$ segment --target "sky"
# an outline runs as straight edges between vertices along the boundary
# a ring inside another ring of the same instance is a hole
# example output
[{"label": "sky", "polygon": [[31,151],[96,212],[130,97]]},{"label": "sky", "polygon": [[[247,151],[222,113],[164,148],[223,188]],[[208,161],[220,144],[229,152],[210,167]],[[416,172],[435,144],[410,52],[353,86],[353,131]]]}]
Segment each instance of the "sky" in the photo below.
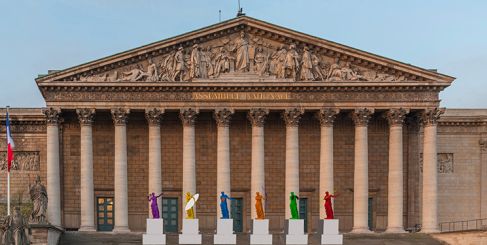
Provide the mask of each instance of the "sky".
[{"label": "sky", "polygon": [[[440,94],[441,106],[449,108],[487,108],[487,10],[487,0],[409,0],[405,1],[375,0],[366,1],[362,0],[241,0],[242,9],[248,16],[383,56],[428,69],[437,69],[441,73],[456,77],[452,85]],[[170,0],[0,0],[0,107],[8,105],[15,107],[43,107],[45,103],[34,81],[38,74],[45,74],[49,70],[64,69],[210,25],[219,22],[219,9],[223,20],[234,18],[237,11],[237,0]]]}]

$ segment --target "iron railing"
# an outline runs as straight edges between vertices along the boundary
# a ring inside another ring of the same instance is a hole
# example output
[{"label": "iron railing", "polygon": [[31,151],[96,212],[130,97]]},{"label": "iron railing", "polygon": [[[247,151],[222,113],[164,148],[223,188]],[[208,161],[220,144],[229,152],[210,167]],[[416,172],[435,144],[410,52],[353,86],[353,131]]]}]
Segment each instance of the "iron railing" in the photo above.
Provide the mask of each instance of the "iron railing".
[{"label": "iron railing", "polygon": [[461,221],[443,222],[439,224],[440,228],[440,232],[451,232],[458,231],[479,230],[487,230],[487,218],[483,218],[485,219],[475,219],[471,220]]}]

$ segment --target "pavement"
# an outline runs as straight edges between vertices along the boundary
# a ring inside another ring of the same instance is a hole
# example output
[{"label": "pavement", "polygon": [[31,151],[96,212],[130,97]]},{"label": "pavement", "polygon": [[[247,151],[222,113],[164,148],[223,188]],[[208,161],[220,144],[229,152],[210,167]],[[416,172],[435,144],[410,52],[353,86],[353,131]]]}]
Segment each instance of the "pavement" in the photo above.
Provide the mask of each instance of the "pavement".
[{"label": "pavement", "polygon": [[[373,234],[344,234],[344,245],[439,245],[446,244],[435,239],[428,235],[419,233],[393,234],[375,233]],[[142,233],[135,232],[123,234],[114,234],[110,232],[84,232],[68,231],[61,237],[61,244],[66,245],[79,245],[83,244],[98,245],[123,245],[142,244]],[[284,234],[273,234],[273,245],[285,244],[285,238]],[[249,244],[249,234],[237,234],[237,244]],[[167,244],[178,244],[178,234],[166,234]],[[320,244],[320,235],[316,234],[309,234],[309,244]],[[213,244],[213,238],[212,234],[203,234],[203,244],[208,245]]]}]

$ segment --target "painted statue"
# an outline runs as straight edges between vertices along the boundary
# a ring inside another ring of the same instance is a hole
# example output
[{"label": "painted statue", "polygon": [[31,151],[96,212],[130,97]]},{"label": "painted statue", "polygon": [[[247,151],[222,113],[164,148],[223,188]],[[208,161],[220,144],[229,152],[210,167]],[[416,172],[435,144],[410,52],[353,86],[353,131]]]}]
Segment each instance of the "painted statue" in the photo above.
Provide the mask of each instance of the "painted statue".
[{"label": "painted statue", "polygon": [[299,198],[294,192],[291,192],[290,197],[290,203],[291,219],[299,219],[299,214],[298,210],[297,201]]},{"label": "painted statue", "polygon": [[1,226],[1,230],[3,231],[2,240],[2,244],[15,245],[26,245],[30,244],[28,236],[26,230],[28,226],[27,222],[25,222],[24,218],[20,212],[20,208],[16,207],[12,215],[7,216]]},{"label": "painted statue", "polygon": [[324,197],[325,202],[324,204],[326,216],[326,219],[334,219],[334,214],[332,204],[332,198],[336,198],[337,195],[330,194],[327,190]]},{"label": "painted statue", "polygon": [[151,202],[151,206],[152,216],[154,219],[159,219],[160,217],[158,206],[157,199],[162,196],[163,192],[156,196],[154,192],[153,191],[148,197],[148,201]]},{"label": "painted statue", "polygon": [[220,200],[220,204],[221,212],[222,216],[221,219],[228,219],[230,218],[227,201],[228,199],[232,200],[232,198],[227,195],[223,192],[221,192]]},{"label": "painted statue", "polygon": [[256,198],[255,196],[256,204],[255,202],[256,212],[256,219],[265,219],[265,215],[263,207],[263,205],[262,201],[266,199],[259,193],[261,192],[256,192]]},{"label": "painted statue", "polygon": [[39,175],[35,179],[35,184],[29,187],[29,192],[30,196],[33,206],[32,211],[30,217],[30,222],[38,224],[47,223],[47,208],[48,200],[47,191],[45,186],[41,184],[41,180]]},{"label": "painted statue", "polygon": [[[186,219],[194,219],[195,217],[194,211],[194,207],[193,206],[187,210],[186,211]],[[190,201],[193,197],[190,192],[187,192],[185,198],[186,196],[186,203],[190,202]]]}]

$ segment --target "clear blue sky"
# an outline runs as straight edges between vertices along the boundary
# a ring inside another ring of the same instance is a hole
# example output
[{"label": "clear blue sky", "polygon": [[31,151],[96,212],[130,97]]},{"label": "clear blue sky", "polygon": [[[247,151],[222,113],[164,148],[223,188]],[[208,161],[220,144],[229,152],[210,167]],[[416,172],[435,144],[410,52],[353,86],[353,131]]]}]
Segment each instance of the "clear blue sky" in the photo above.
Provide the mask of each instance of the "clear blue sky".
[{"label": "clear blue sky", "polygon": [[[408,0],[404,1],[377,0],[365,1],[324,0],[308,1],[284,0],[241,0],[244,11],[249,16],[370,52],[425,68],[436,68],[440,72],[457,78],[453,85],[441,93],[442,105],[451,108],[487,108],[487,11],[487,1]],[[165,1],[119,0],[58,0],[0,0],[0,107],[8,104],[14,107],[44,107],[44,102],[35,84],[34,78],[50,69],[63,69],[209,25],[218,22],[218,10],[222,10],[222,20],[234,18],[237,8],[237,0],[192,0]]]}]

